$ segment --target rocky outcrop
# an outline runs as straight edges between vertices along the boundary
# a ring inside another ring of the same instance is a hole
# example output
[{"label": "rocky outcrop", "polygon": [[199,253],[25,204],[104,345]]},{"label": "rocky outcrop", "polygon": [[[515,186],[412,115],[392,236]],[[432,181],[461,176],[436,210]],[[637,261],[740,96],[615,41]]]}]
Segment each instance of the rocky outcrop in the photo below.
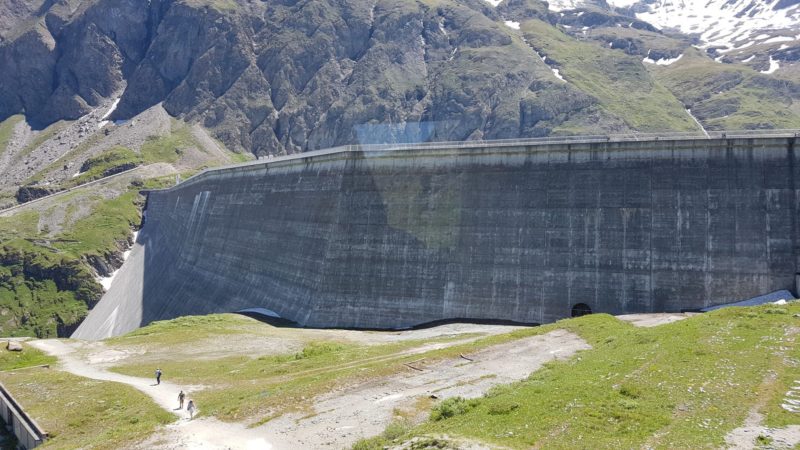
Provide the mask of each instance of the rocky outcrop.
[{"label": "rocky outcrop", "polygon": [[[461,140],[544,136],[559,130],[591,132],[629,131],[642,121],[625,117],[596,96],[593,81],[564,85],[553,77],[559,55],[548,55],[550,68],[536,51],[536,37],[518,28],[519,21],[534,20],[554,26],[544,34],[573,33],[574,39],[599,39],[603,47],[658,59],[678,57],[690,42],[666,37],[650,25],[601,4],[560,14],[549,10],[546,2],[535,0],[505,0],[496,7],[483,0],[443,0],[434,4],[409,0],[290,0],[275,2],[245,2],[238,0],[90,0],[73,10],[67,2],[44,2],[37,8],[19,6],[16,17],[0,22],[0,119],[23,111],[35,125],[78,118],[123,92],[112,119],[128,119],[160,103],[170,115],[201,125],[232,149],[263,155],[293,153],[345,144],[426,140]],[[610,78],[645,71],[637,62]],[[676,99],[650,96],[647,102],[675,103]],[[653,83],[647,76],[635,75],[636,82]],[[742,77],[737,71],[719,77]],[[587,28],[605,32],[586,35]],[[689,106],[703,98],[685,100]]]},{"label": "rocky outcrop", "polygon": [[58,191],[58,189],[54,189],[44,186],[28,185],[18,188],[17,192],[15,196],[19,203],[23,203],[31,201],[54,193]]},{"label": "rocky outcrop", "polygon": [[[0,44],[0,93],[0,119],[20,111],[39,124],[80,117],[123,88],[123,96],[112,118],[127,119],[160,102],[170,114],[203,125],[230,147],[260,154],[290,153],[345,144],[409,139],[463,140],[543,135],[555,124],[584,113],[589,101],[559,101],[558,114],[530,114],[529,100],[548,88],[549,68],[501,23],[503,13],[547,19],[546,4],[533,0],[513,0],[496,10],[483,1],[443,2],[435,7],[416,2],[381,0],[327,0],[262,3],[123,0],[97,0],[73,12],[60,3],[44,5],[32,27]],[[549,123],[535,125],[538,117]]]}]

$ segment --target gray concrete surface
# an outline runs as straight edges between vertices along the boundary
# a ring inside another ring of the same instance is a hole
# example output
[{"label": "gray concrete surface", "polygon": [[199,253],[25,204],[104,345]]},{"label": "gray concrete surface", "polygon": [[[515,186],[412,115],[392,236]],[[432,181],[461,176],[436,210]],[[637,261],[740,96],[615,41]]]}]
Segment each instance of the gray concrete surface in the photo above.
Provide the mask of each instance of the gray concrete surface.
[{"label": "gray concrete surface", "polygon": [[19,448],[23,450],[29,450],[43,444],[47,437],[47,433],[42,430],[39,426],[21,407],[4,385],[0,384],[0,419],[10,431],[14,434],[17,439]]},{"label": "gray concrete surface", "polygon": [[99,339],[109,334],[107,323],[116,322],[110,334],[118,334],[158,319],[260,307],[309,327],[403,328],[441,319],[496,319],[543,323],[569,316],[574,304],[587,303],[595,312],[624,313],[676,312],[744,299],[779,289],[793,290],[797,261],[798,166],[793,137],[766,137],[511,145],[486,143],[450,148],[387,149],[329,152],[208,171],[171,189],[151,193],[138,246],[109,291],[74,336]]}]

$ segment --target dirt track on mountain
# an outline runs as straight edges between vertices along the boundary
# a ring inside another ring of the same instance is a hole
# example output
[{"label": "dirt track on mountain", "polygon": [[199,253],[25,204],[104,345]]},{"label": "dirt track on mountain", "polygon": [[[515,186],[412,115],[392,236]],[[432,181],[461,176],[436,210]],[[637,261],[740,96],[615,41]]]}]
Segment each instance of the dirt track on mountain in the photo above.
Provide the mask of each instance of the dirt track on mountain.
[{"label": "dirt track on mountain", "polygon": [[[282,415],[256,428],[248,428],[246,423],[225,423],[206,417],[190,420],[184,411],[175,411],[177,392],[182,389],[189,392],[201,390],[204,386],[178,386],[167,381],[155,386],[152,379],[133,377],[106,371],[106,365],[135,355],[104,354],[103,344],[54,340],[34,341],[33,345],[59,358],[63,370],[85,377],[127,384],[147,394],[161,407],[179,416],[178,420],[135,447],[142,449],[284,449],[307,448],[347,448],[361,438],[379,434],[392,420],[396,411],[401,410],[419,418],[427,417],[432,397],[443,398],[455,396],[480,397],[493,386],[523,379],[547,361],[571,357],[576,351],[590,348],[581,338],[564,330],[556,330],[547,334],[530,337],[490,347],[461,357],[432,362],[421,359],[409,365],[406,373],[365,381],[326,393],[314,399],[311,413]],[[366,340],[374,342],[441,337],[463,334],[464,338],[421,346],[402,353],[417,354],[470,341],[486,335],[512,331],[515,327],[457,324],[421,330],[388,333],[330,330],[318,331],[347,337],[351,340]]]}]

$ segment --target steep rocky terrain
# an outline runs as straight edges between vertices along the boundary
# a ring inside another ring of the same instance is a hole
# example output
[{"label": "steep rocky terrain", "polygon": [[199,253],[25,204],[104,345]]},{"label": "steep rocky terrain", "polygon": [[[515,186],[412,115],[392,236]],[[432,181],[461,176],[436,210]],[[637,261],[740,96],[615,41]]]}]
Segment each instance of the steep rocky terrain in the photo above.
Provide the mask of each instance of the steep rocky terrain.
[{"label": "steep rocky terrain", "polygon": [[[412,140],[492,139],[583,132],[700,131],[687,111],[696,102],[673,83],[660,81],[655,62],[664,62],[696,49],[704,65],[735,66],[742,76],[726,76],[722,91],[742,85],[782,98],[788,116],[779,126],[800,125],[794,104],[799,94],[793,63],[796,40],[782,42],[773,53],[740,58],[733,51],[720,56],[717,48],[694,49],[697,37],[678,34],[647,22],[655,16],[634,5],[619,9],[602,2],[571,2],[567,5],[531,0],[486,1],[482,0],[302,0],[298,1],[194,0],[63,0],[40,2],[5,1],[0,9],[0,120],[22,112],[36,128],[59,120],[77,120],[104,103],[121,98],[110,119],[128,119],[160,102],[170,115],[204,126],[231,149],[262,154],[289,153],[344,144]],[[770,122],[754,120],[734,124],[747,128],[770,127]],[[697,94],[704,99],[719,92],[717,84]],[[747,108],[746,102],[727,101],[728,109]],[[723,127],[730,125],[701,118],[704,125]],[[585,75],[581,63],[592,67],[594,74]],[[555,35],[560,42],[558,49],[550,45]],[[646,101],[648,107],[628,108]]]}]

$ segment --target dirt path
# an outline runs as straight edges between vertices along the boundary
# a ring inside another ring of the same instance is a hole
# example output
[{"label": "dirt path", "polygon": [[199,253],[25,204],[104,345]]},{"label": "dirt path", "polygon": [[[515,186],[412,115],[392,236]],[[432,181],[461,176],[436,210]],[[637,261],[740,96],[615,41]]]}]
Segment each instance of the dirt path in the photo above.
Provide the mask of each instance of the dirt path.
[{"label": "dirt path", "polygon": [[[748,450],[764,447],[774,449],[793,449],[800,445],[800,425],[791,425],[781,428],[771,428],[763,425],[764,417],[761,412],[767,403],[771,400],[769,396],[762,395],[750,410],[743,426],[730,431],[725,438],[728,449],[737,450]],[[784,394],[781,406],[789,412],[799,412],[794,408],[800,404],[800,380],[795,380],[789,391]],[[777,374],[771,370],[765,377],[759,390],[761,392],[769,392],[769,388],[777,381]],[[792,327],[787,330],[786,337],[794,339],[800,329]],[[757,440],[759,436],[770,442],[768,446],[758,445]],[[787,365],[793,364],[786,360]],[[783,358],[787,357],[784,352]]]},{"label": "dirt path", "polygon": [[626,321],[637,327],[652,327],[675,322],[691,317],[699,313],[645,313],[641,314],[630,314],[615,316],[621,320]]},{"label": "dirt path", "polygon": [[[258,432],[246,428],[240,424],[230,424],[207,418],[190,420],[185,410],[177,410],[177,394],[182,389],[189,393],[201,390],[202,386],[179,386],[164,380],[159,385],[155,385],[155,380],[123,375],[96,368],[88,364],[78,357],[74,348],[63,341],[55,340],[31,341],[33,346],[51,355],[59,358],[62,368],[70,373],[92,379],[122,383],[133,387],[148,395],[161,407],[179,417],[178,421],[166,427],[166,434],[172,442],[178,440],[183,446],[176,448],[229,449],[266,450],[273,448]],[[169,446],[161,448],[174,448]]]},{"label": "dirt path", "polygon": [[[143,449],[248,449],[347,448],[360,438],[379,434],[392,421],[395,409],[416,410],[419,399],[429,399],[431,395],[441,398],[456,396],[478,397],[495,385],[521,380],[550,360],[571,357],[576,351],[591,348],[581,338],[563,329],[495,346],[458,358],[428,363],[420,359],[404,374],[367,381],[325,394],[315,399],[312,414],[287,414],[256,428],[249,428],[243,423],[224,423],[212,418],[189,419],[185,411],[177,411],[177,393],[182,389],[190,394],[204,388],[200,386],[180,386],[169,382],[168,373],[161,385],[155,385],[154,379],[139,378],[110,372],[103,368],[104,364],[77,350],[83,343],[54,340],[32,341],[32,345],[58,358],[64,370],[83,377],[127,384],[150,396],[159,406],[177,415],[179,420],[167,426],[137,447]],[[422,346],[403,353],[421,353],[458,344],[481,337],[474,337]],[[428,411],[417,411],[423,415]]]},{"label": "dirt path", "polygon": [[[470,359],[456,358],[428,364],[423,360],[417,362],[403,374],[364,382],[322,395],[315,399],[312,412],[287,414],[272,420],[258,428],[246,429],[239,424],[232,425],[235,432],[256,433],[273,449],[326,448],[336,449],[348,448],[359,439],[380,434],[392,420],[396,410],[415,411],[419,399],[429,399],[431,395],[441,398],[460,396],[469,398],[481,396],[493,386],[522,380],[549,360],[570,358],[576,351],[590,348],[588,344],[576,335],[564,330],[556,331],[491,347],[465,356]],[[178,442],[164,443],[171,433],[169,428],[140,445],[142,449],[185,449],[196,448],[196,442],[182,436]],[[428,411],[418,411],[424,416]]]}]

